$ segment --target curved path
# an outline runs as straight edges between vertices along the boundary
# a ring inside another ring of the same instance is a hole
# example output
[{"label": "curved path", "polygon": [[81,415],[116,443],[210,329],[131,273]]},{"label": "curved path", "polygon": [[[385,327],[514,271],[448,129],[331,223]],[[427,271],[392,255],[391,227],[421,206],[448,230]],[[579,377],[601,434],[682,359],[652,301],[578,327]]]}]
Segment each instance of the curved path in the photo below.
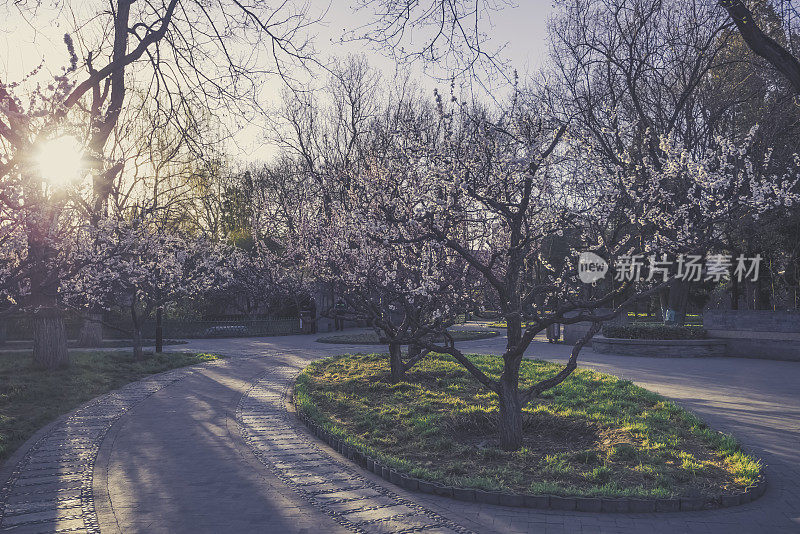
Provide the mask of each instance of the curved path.
[{"label": "curved path", "polygon": [[[166,373],[134,384],[96,400],[41,432],[36,446],[15,456],[0,469],[0,532],[236,532],[298,533],[305,532],[544,532],[698,532],[800,532],[800,363],[721,358],[707,359],[655,359],[600,355],[585,350],[581,361],[584,366],[616,374],[675,399],[719,429],[734,433],[766,461],[770,484],[764,497],[753,503],[732,509],[668,514],[600,514],[519,509],[457,501],[405,491],[360,470],[311,437],[287,412],[283,398],[293,376],[312,359],[343,352],[364,352],[371,347],[317,344],[311,336],[196,341],[179,349],[221,352],[231,357],[219,363]],[[565,360],[570,348],[536,341],[528,353],[554,361]],[[501,352],[502,338],[461,343],[474,352]]]}]

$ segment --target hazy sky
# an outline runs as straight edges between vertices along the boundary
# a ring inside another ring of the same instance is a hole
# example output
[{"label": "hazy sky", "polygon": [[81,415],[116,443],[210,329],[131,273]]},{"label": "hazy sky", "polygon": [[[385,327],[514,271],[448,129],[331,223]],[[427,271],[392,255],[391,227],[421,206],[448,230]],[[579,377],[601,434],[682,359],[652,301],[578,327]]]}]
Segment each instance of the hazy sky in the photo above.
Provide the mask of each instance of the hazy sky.
[{"label": "hazy sky", "polygon": [[[547,53],[546,30],[547,21],[553,10],[552,1],[526,0],[520,4],[505,6],[502,10],[491,13],[491,18],[486,21],[485,31],[491,39],[485,48],[490,50],[506,45],[502,54],[524,79],[525,75],[536,71],[545,59]],[[365,54],[371,65],[381,70],[388,84],[394,78],[396,70],[395,63],[377,51],[373,50],[364,42],[340,42],[341,35],[368,22],[367,13],[354,12],[352,0],[331,0],[326,12],[326,4],[317,2],[312,9],[319,9],[318,13],[325,13],[322,22],[315,29],[315,47],[321,55],[345,57],[349,54]],[[257,124],[238,135],[238,147],[244,160],[267,159],[274,153],[274,148],[262,142],[259,135],[260,131]],[[422,86],[431,92],[436,86],[446,92],[449,88],[448,83],[436,80],[425,74],[420,66],[415,66],[411,72]],[[281,82],[274,80],[276,95]],[[414,43],[409,43],[410,49]]]},{"label": "hazy sky", "polygon": [[[52,65],[60,66],[66,64],[67,57],[62,40],[63,33],[71,27],[69,11],[48,9],[48,0],[43,0],[33,24],[8,5],[0,15],[7,15],[0,31],[0,71],[5,81],[16,80],[36,67],[44,59],[46,68]],[[545,58],[547,52],[546,35],[546,23],[553,9],[550,1],[526,0],[517,6],[511,5],[491,14],[491,19],[486,21],[485,32],[492,38],[485,48],[492,49],[507,43],[503,55],[522,76],[535,71]],[[353,0],[330,0],[330,3],[314,0],[310,5],[311,15],[324,15],[322,21],[309,30],[314,36],[315,47],[321,58],[364,53],[371,64],[383,72],[387,84],[395,77],[395,64],[362,42],[339,43],[339,38],[348,30],[353,30],[367,22],[366,13],[355,13],[352,8]],[[276,150],[264,142],[261,124],[254,124],[237,134],[232,156],[245,160],[268,159]],[[266,105],[277,104],[282,84],[278,79],[266,81],[262,92]],[[411,72],[424,88],[431,91],[439,85],[446,92],[448,84],[426,77],[421,68],[415,67]],[[79,2],[70,4],[77,10],[90,9],[86,3]],[[75,18],[82,21],[88,13],[75,13]],[[33,27],[44,29],[34,33]],[[409,49],[416,44],[409,42]]]},{"label": "hazy sky", "polygon": [[[494,41],[486,48],[508,44],[504,54],[520,72],[537,67],[546,51],[545,39],[547,19],[552,11],[552,2],[540,0],[525,0],[520,4],[507,6],[500,10],[491,13],[491,19],[486,21],[485,31]],[[352,51],[363,51],[366,47],[362,44],[339,45],[331,44],[346,30],[358,27],[366,22],[366,13],[353,12],[351,0],[332,0],[326,15],[324,23],[320,28],[317,48],[339,55],[348,47]]]}]

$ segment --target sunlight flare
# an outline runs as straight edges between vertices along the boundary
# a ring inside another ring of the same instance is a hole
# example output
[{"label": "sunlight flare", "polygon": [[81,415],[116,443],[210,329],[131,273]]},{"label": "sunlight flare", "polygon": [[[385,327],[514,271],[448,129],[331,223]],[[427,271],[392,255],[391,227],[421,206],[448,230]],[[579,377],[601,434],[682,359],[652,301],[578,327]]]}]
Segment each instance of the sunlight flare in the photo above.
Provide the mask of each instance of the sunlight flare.
[{"label": "sunlight flare", "polygon": [[73,136],[62,136],[47,140],[41,144],[36,155],[36,164],[44,180],[55,186],[65,186],[77,180],[85,170],[81,145]]}]

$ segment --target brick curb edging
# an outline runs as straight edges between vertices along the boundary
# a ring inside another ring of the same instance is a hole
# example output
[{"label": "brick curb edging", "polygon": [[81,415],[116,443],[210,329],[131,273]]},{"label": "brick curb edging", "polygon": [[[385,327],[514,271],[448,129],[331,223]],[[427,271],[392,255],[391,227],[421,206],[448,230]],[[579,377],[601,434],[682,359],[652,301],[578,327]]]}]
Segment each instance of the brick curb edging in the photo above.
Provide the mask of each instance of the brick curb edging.
[{"label": "brick curb edging", "polygon": [[[302,369],[289,369],[273,368],[259,375],[242,395],[236,407],[234,415],[243,445],[247,446],[257,460],[314,507],[331,517],[342,526],[359,534],[396,532],[402,534],[425,532],[432,528],[441,533],[450,532],[454,534],[476,534],[472,530],[410,499],[348,467],[332,455],[321,450],[315,439],[301,430],[292,421],[297,416],[292,403],[294,379]],[[274,440],[266,447],[262,447],[266,435],[259,436],[259,429],[253,432],[245,417],[273,418],[272,423],[265,429],[269,435],[279,426],[295,435],[290,442],[278,447],[281,439]],[[360,509],[366,512],[399,507],[408,509],[410,513],[399,511],[396,515],[362,519],[347,517],[352,512],[340,507],[357,502],[356,512]],[[326,463],[344,477],[332,476],[328,473],[314,476],[312,466],[305,470],[304,460],[313,464]],[[254,399],[265,393],[279,400],[280,409],[264,410],[266,403]],[[404,522],[422,517],[427,525],[402,524],[393,528],[390,523],[399,521]],[[283,374],[287,382],[278,384],[274,381]],[[310,474],[312,478],[323,478],[324,482],[306,481]],[[304,447],[313,448],[315,452],[296,452]],[[356,492],[375,492],[375,495],[359,496]],[[309,454],[328,459],[306,458]],[[375,498],[390,502],[373,502]],[[274,392],[276,384],[281,392]]]},{"label": "brick curb edging", "polygon": [[[723,494],[713,497],[651,499],[564,497],[552,495],[540,495],[518,494],[476,489],[447,486],[419,479],[391,468],[368,456],[355,447],[346,443],[309,418],[297,409],[296,417],[318,438],[343,456],[359,466],[390,482],[407,490],[437,495],[463,501],[517,507],[566,511],[624,513],[640,513],[694,511],[733,507],[755,501],[766,492],[767,482],[764,474],[755,485],[747,487],[743,493],[732,495]],[[292,387],[291,402],[296,405]]]}]

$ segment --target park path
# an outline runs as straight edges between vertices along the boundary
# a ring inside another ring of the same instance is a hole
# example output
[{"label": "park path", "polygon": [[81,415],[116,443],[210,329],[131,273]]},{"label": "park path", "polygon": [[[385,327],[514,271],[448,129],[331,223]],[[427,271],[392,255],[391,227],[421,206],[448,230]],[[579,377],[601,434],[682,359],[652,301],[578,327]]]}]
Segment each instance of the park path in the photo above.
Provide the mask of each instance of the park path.
[{"label": "park path", "polygon": [[[655,359],[583,353],[582,365],[622,376],[674,399],[720,429],[736,435],[767,462],[770,485],[764,498],[734,509],[666,514],[599,514],[518,509],[458,501],[415,493],[408,493],[352,466],[313,438],[287,413],[282,398],[293,376],[311,360],[348,351],[364,352],[371,347],[318,344],[313,336],[290,336],[273,338],[200,340],[175,348],[226,353],[230,358],[218,364],[193,369],[138,397],[109,421],[96,449],[91,476],[81,478],[93,491],[76,494],[92,497],[69,513],[42,514],[35,523],[21,521],[22,513],[5,514],[0,523],[0,532],[51,532],[61,527],[92,532],[91,522],[80,523],[93,512],[101,532],[396,532],[400,531],[516,533],[585,532],[629,533],[720,532],[800,532],[800,367],[799,363],[737,359]],[[568,347],[536,341],[529,355],[556,361],[567,359]],[[496,353],[502,350],[502,338],[462,343],[474,352]],[[25,465],[16,466],[17,480],[32,477]],[[59,440],[55,432],[48,439]]]}]

